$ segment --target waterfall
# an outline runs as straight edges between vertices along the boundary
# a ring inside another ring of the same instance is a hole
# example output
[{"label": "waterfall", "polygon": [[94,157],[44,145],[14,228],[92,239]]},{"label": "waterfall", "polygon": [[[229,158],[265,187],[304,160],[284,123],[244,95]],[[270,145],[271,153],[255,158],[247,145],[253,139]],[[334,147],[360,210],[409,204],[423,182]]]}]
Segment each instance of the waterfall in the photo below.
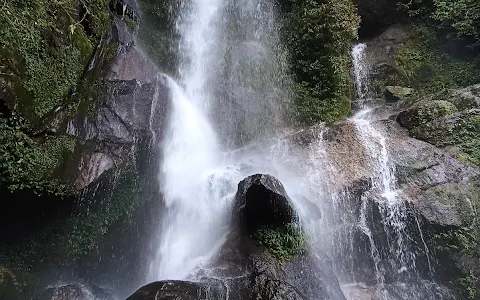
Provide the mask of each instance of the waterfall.
[{"label": "waterfall", "polygon": [[[168,125],[162,145],[163,161],[159,178],[165,208],[158,214],[162,224],[155,232],[151,247],[155,250],[150,259],[147,282],[166,279],[195,279],[195,273],[207,265],[223,244],[229,231],[230,211],[238,183],[245,177],[255,172],[267,172],[260,161],[269,160],[250,150],[232,151],[231,145],[245,147],[246,143],[261,137],[265,127],[274,128],[281,118],[278,107],[286,107],[277,102],[284,99],[278,96],[284,88],[278,84],[279,62],[284,62],[285,57],[274,59],[280,47],[277,40],[271,41],[277,28],[274,22],[274,6],[260,0],[249,0],[241,4],[234,1],[210,0],[185,0],[181,5],[181,11],[176,27],[181,38],[179,52],[181,59],[178,79],[168,78],[172,104]],[[247,139],[243,130],[247,125],[254,127]],[[247,57],[241,50],[242,45],[250,46]],[[264,80],[265,85],[259,85],[255,78]],[[236,23],[235,30],[228,30],[231,23]],[[225,68],[226,60],[236,62]],[[239,30],[245,30],[244,34],[239,35]]]},{"label": "waterfall", "polygon": [[177,24],[177,28],[182,37],[180,52],[183,58],[179,71],[182,87],[170,78],[168,83],[171,91],[172,107],[169,124],[163,146],[163,163],[160,176],[161,185],[165,206],[162,227],[158,232],[155,246],[158,250],[150,264],[149,280],[172,279],[184,279],[197,267],[207,262],[221,243],[222,237],[226,231],[222,217],[228,206],[228,197],[220,191],[224,183],[217,179],[219,174],[223,174],[220,149],[214,128],[206,116],[209,96],[207,84],[210,53],[215,39],[215,19],[221,4],[221,0],[200,0],[184,4],[181,18]]},{"label": "waterfall", "polygon": [[[394,296],[384,288],[386,277],[393,278],[397,283],[410,281],[417,282],[422,280],[416,265],[417,255],[425,255],[428,262],[430,264],[429,254],[417,219],[417,233],[407,229],[408,218],[412,218],[405,203],[401,198],[401,192],[397,188],[397,182],[394,165],[389,156],[388,139],[381,126],[375,122],[375,108],[370,89],[368,61],[365,52],[367,48],[367,44],[358,44],[352,48],[353,74],[357,95],[356,103],[360,109],[351,119],[356,128],[357,134],[366,151],[372,176],[372,186],[369,192],[362,195],[359,228],[369,239],[371,256],[376,272],[375,276],[381,299],[410,299],[414,297],[425,299],[437,299],[435,292],[430,293],[426,287],[410,288],[404,287],[397,290],[398,295]],[[373,235],[373,226],[377,224],[367,222],[367,206],[369,201],[374,201],[378,208],[382,219],[376,221],[382,224],[386,239],[382,245],[378,244],[378,238]],[[416,253],[411,234],[420,234],[424,247],[424,253]],[[380,253],[380,248],[386,249]]]}]

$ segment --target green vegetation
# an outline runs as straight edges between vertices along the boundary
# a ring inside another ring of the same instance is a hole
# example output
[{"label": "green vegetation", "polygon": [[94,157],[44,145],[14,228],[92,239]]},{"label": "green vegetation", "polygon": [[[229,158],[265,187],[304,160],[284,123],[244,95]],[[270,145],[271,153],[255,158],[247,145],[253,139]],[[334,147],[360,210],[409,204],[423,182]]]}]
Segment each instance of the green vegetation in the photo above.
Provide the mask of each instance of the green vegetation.
[{"label": "green vegetation", "polygon": [[[20,110],[29,121],[35,122],[63,103],[64,99],[78,81],[93,52],[93,47],[108,30],[109,18],[107,6],[108,0],[88,0],[80,1],[72,0],[62,1],[40,0],[27,1],[23,0],[6,0],[0,12],[0,76],[14,88]],[[78,9],[77,3],[82,5],[82,9]]]},{"label": "green vegetation", "polygon": [[477,293],[477,288],[476,288],[478,280],[478,277],[473,274],[473,271],[469,271],[471,272],[460,279],[460,283],[469,299],[475,299],[475,297]]},{"label": "green vegetation", "polygon": [[400,49],[396,57],[396,64],[402,76],[405,84],[416,88],[419,92],[424,94],[438,91],[442,89],[457,87],[462,87],[480,82],[480,73],[478,68],[470,61],[466,61],[454,58],[444,52],[442,44],[435,33],[432,28],[424,26],[415,26],[411,34],[412,38]]},{"label": "green vegetation", "polygon": [[305,123],[310,124],[320,121],[332,123],[345,117],[350,111],[351,86],[350,77],[350,59],[349,54],[350,42],[357,37],[357,29],[360,20],[356,12],[356,8],[351,0],[327,0],[323,1],[306,0],[302,1],[286,1],[283,5],[285,16],[284,38],[290,52],[291,69],[296,82],[295,95],[295,102],[299,119]]},{"label": "green vegetation", "polygon": [[437,119],[416,127],[412,129],[413,136],[417,138],[433,144],[438,147],[454,146],[459,152],[460,158],[467,160],[477,165],[480,165],[480,137],[477,132],[480,132],[480,115],[474,111],[468,111],[451,121],[447,121],[443,118]]},{"label": "green vegetation", "polygon": [[457,229],[453,229],[435,236],[437,248],[437,250],[447,254],[456,260],[455,267],[459,269],[460,274],[457,278],[453,278],[452,283],[457,287],[459,292],[464,295],[467,299],[476,299],[477,293],[477,285],[480,273],[479,265],[478,263],[480,255],[480,219],[476,215],[472,222],[466,227]]},{"label": "green vegetation", "polygon": [[459,0],[455,1],[443,0],[433,0],[434,5],[433,18],[438,21],[443,28],[453,30],[456,36],[469,36],[475,38],[476,40],[480,40],[480,2],[476,0]]},{"label": "green vegetation", "polygon": [[102,199],[104,205],[93,211],[90,204],[85,204],[80,206],[76,215],[69,219],[65,227],[65,233],[60,238],[59,244],[65,247],[63,250],[70,257],[74,259],[86,254],[93,249],[99,244],[103,237],[114,224],[120,221],[130,214],[144,202],[147,198],[147,194],[150,189],[145,179],[140,179],[138,174],[134,171],[125,171],[128,170],[136,170],[136,166],[127,165],[118,178],[113,184],[112,190]]},{"label": "green vegetation", "polygon": [[72,192],[69,186],[60,180],[61,176],[56,176],[55,172],[61,167],[64,155],[71,156],[74,151],[76,140],[72,137],[64,135],[56,136],[44,136],[33,138],[29,137],[28,133],[29,127],[27,122],[19,116],[13,114],[9,119],[0,118],[0,177],[2,181],[5,181],[9,189],[13,191],[19,189],[29,189],[38,194],[44,193],[62,195],[67,194]]},{"label": "green vegetation", "polygon": [[301,253],[306,250],[306,238],[301,228],[296,224],[291,223],[282,228],[261,227],[255,232],[254,237],[259,243],[267,248],[272,255],[274,257],[280,261],[283,262],[287,261],[294,257],[296,254]]},{"label": "green vegetation", "polygon": [[0,116],[0,172],[1,182],[12,190],[23,189],[30,189],[37,193],[56,194],[60,195],[69,194],[71,190],[62,178],[62,174],[58,173],[65,155],[72,156],[76,139],[63,135],[52,135],[38,134],[50,122],[55,121],[58,125],[65,126],[65,121],[53,112],[59,107],[64,106],[70,111],[78,108],[78,104],[71,106],[71,95],[81,96],[82,84],[87,81],[83,76],[97,46],[110,31],[110,13],[108,9],[108,0],[5,0],[0,8],[0,82],[10,90],[14,96],[10,99],[0,99],[7,101],[11,116]]}]

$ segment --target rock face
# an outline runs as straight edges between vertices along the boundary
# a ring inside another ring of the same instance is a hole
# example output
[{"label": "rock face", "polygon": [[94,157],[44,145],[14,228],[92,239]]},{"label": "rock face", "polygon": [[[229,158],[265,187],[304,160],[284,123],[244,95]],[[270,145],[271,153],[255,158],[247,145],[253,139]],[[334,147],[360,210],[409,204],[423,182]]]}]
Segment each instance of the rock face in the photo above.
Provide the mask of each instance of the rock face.
[{"label": "rock face", "polygon": [[234,206],[235,212],[241,219],[240,221],[247,230],[252,233],[258,228],[265,225],[282,226],[294,222],[296,218],[295,213],[290,203],[290,200],[281,182],[269,175],[258,174],[248,177],[239,183]]},{"label": "rock face", "polygon": [[382,80],[388,85],[397,85],[402,84],[402,75],[398,69],[395,61],[395,57],[401,47],[407,40],[409,36],[408,30],[400,25],[393,25],[388,28],[379,36],[371,39],[365,40],[368,46],[366,50],[367,59],[370,65],[371,77],[372,81],[378,80]]},{"label": "rock face", "polygon": [[[74,180],[77,189],[82,189],[98,179],[106,171],[124,164],[130,150],[137,140],[151,139],[154,144],[161,139],[169,105],[169,90],[166,77],[158,71],[156,67],[148,58],[144,56],[135,44],[134,39],[135,34],[119,17],[115,15],[110,44],[116,45],[115,54],[106,71],[104,87],[100,87],[103,99],[95,99],[99,104],[92,116],[80,114],[68,122],[67,133],[77,137],[82,145],[79,156],[78,171]],[[120,1],[116,5],[126,5],[126,11],[131,10],[131,15],[138,16],[138,8],[136,4],[130,8],[129,1],[124,3]]]},{"label": "rock face", "polygon": [[414,90],[415,89],[398,86],[386,86],[385,96],[386,100],[390,102],[394,102],[407,98],[413,94]]},{"label": "rock face", "polygon": [[226,292],[224,287],[220,285],[181,281],[163,281],[161,282],[155,282],[147,285],[141,288],[128,298],[126,300],[167,300],[171,299],[182,300],[203,300],[226,299]]},{"label": "rock face", "polygon": [[401,125],[410,130],[411,136],[445,149],[458,158],[464,161],[468,161],[478,165],[480,164],[480,121],[480,99],[479,94],[480,88],[479,84],[462,89],[448,91],[438,93],[432,96],[428,96],[420,99],[410,106],[405,109],[398,115],[397,120]]},{"label": "rock face", "polygon": [[87,286],[76,284],[70,284],[62,286],[50,288],[46,290],[39,296],[34,300],[118,300],[112,296],[109,292],[101,288],[94,286]]}]

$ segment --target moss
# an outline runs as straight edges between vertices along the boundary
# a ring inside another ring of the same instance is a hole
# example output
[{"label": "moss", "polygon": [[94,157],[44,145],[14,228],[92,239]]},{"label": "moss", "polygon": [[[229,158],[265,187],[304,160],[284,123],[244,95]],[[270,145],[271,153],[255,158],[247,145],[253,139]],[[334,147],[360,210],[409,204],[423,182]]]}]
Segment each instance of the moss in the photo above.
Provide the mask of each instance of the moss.
[{"label": "moss", "polygon": [[254,237],[259,243],[267,248],[272,255],[272,256],[282,262],[288,261],[296,255],[306,250],[306,238],[301,228],[297,225],[292,223],[280,228],[276,228],[264,227],[260,228],[255,232]]},{"label": "moss", "polygon": [[[108,25],[109,21],[104,18],[108,14],[104,1],[81,1],[86,11],[83,15],[77,8],[77,1],[54,2],[43,0],[30,1],[28,6],[21,1],[15,1],[7,0],[0,13],[0,22],[2,29],[0,33],[0,59],[5,69],[2,75],[6,82],[13,82],[15,87],[20,109],[25,117],[31,121],[35,122],[39,120],[62,103],[65,97],[78,81],[92,53],[93,45],[105,29],[100,29],[100,20]],[[87,18],[91,36],[87,36],[85,29],[81,25]]]},{"label": "moss", "polygon": [[478,68],[470,61],[466,61],[454,58],[444,52],[442,43],[437,36],[433,28],[425,26],[415,26],[412,30],[411,39],[403,46],[399,50],[395,58],[397,67],[403,76],[406,84],[411,86],[423,93],[436,92],[440,90],[455,87],[462,87],[476,83],[480,81],[480,73]]},{"label": "moss", "polygon": [[453,277],[450,283],[457,289],[459,293],[465,297],[465,299],[476,299],[477,291],[476,287],[479,282],[478,276],[480,272],[478,268],[478,260],[480,256],[480,230],[478,216],[474,222],[467,227],[453,229],[435,236],[436,240],[437,251],[448,253],[448,257],[452,257],[456,260],[454,265],[455,271],[451,270]]},{"label": "moss", "polygon": [[157,1],[155,0],[141,0],[140,3],[142,11],[142,21],[140,24],[138,37],[142,47],[157,66],[164,72],[173,76],[176,74],[179,61],[178,56],[178,45],[180,38],[175,26],[180,10],[181,2],[174,0]]},{"label": "moss", "polygon": [[478,277],[474,275],[473,271],[469,271],[471,272],[459,279],[460,283],[464,290],[464,292],[468,297],[468,299],[475,299],[475,297],[477,293],[477,287]]},{"label": "moss", "polygon": [[350,112],[350,99],[352,94],[350,72],[350,57],[349,53],[351,40],[356,39],[359,20],[355,6],[351,0],[332,1],[316,1],[309,0],[300,2],[292,1],[285,1],[284,5],[285,16],[283,33],[285,42],[290,52],[290,66],[296,82],[295,99],[299,120],[305,123],[309,124],[321,121],[332,123],[345,117]]},{"label": "moss", "polygon": [[454,104],[450,102],[443,100],[428,100],[421,102],[417,103],[409,109],[401,113],[398,118],[401,124],[407,128],[412,129],[418,126],[429,122],[435,120],[444,116],[449,115],[458,111]]},{"label": "moss", "polygon": [[477,165],[480,165],[480,137],[478,133],[480,132],[480,116],[478,111],[472,110],[461,113],[434,120],[416,127],[412,129],[412,135],[417,138],[433,144],[438,147],[454,147],[459,150],[465,159]]},{"label": "moss", "polygon": [[39,194],[46,193],[50,193],[62,195],[71,193],[72,191],[68,184],[60,179],[55,173],[61,166],[64,160],[64,155],[72,155],[75,147],[76,139],[72,137],[64,135],[31,138],[28,134],[29,129],[26,121],[20,117],[14,114],[8,119],[0,118],[0,175],[4,183],[8,186],[10,190],[25,189],[30,189]]}]

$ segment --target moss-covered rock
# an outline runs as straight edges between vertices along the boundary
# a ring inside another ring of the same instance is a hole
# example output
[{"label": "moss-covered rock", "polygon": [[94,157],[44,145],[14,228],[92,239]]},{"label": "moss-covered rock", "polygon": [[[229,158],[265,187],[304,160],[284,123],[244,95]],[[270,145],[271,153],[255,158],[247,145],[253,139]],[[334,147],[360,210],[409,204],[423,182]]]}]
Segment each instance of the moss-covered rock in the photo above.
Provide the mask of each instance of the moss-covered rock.
[{"label": "moss-covered rock", "polygon": [[405,87],[397,86],[386,86],[385,89],[385,96],[388,101],[393,102],[409,98],[410,97],[414,94],[414,89]]},{"label": "moss-covered rock", "polygon": [[454,104],[450,102],[443,100],[434,100],[428,101],[428,100],[417,103],[410,108],[402,112],[398,115],[397,120],[401,125],[409,129],[413,129],[413,128],[418,126],[429,122],[438,118],[454,113],[458,111]]},{"label": "moss-covered rock", "polygon": [[356,39],[359,20],[356,8],[352,0],[333,0],[319,1],[308,0],[304,1],[283,1],[282,4],[285,15],[284,24],[284,38],[291,54],[290,63],[296,84],[294,91],[295,95],[295,102],[299,119],[304,122],[309,124],[321,121],[332,123],[345,117],[350,111],[350,102],[352,94],[350,76],[350,58],[349,53],[351,40]]},{"label": "moss-covered rock", "polygon": [[428,142],[438,147],[447,147],[453,152],[462,160],[471,162],[480,166],[480,109],[469,110],[449,115],[436,119],[413,128],[411,132],[414,137]]}]

